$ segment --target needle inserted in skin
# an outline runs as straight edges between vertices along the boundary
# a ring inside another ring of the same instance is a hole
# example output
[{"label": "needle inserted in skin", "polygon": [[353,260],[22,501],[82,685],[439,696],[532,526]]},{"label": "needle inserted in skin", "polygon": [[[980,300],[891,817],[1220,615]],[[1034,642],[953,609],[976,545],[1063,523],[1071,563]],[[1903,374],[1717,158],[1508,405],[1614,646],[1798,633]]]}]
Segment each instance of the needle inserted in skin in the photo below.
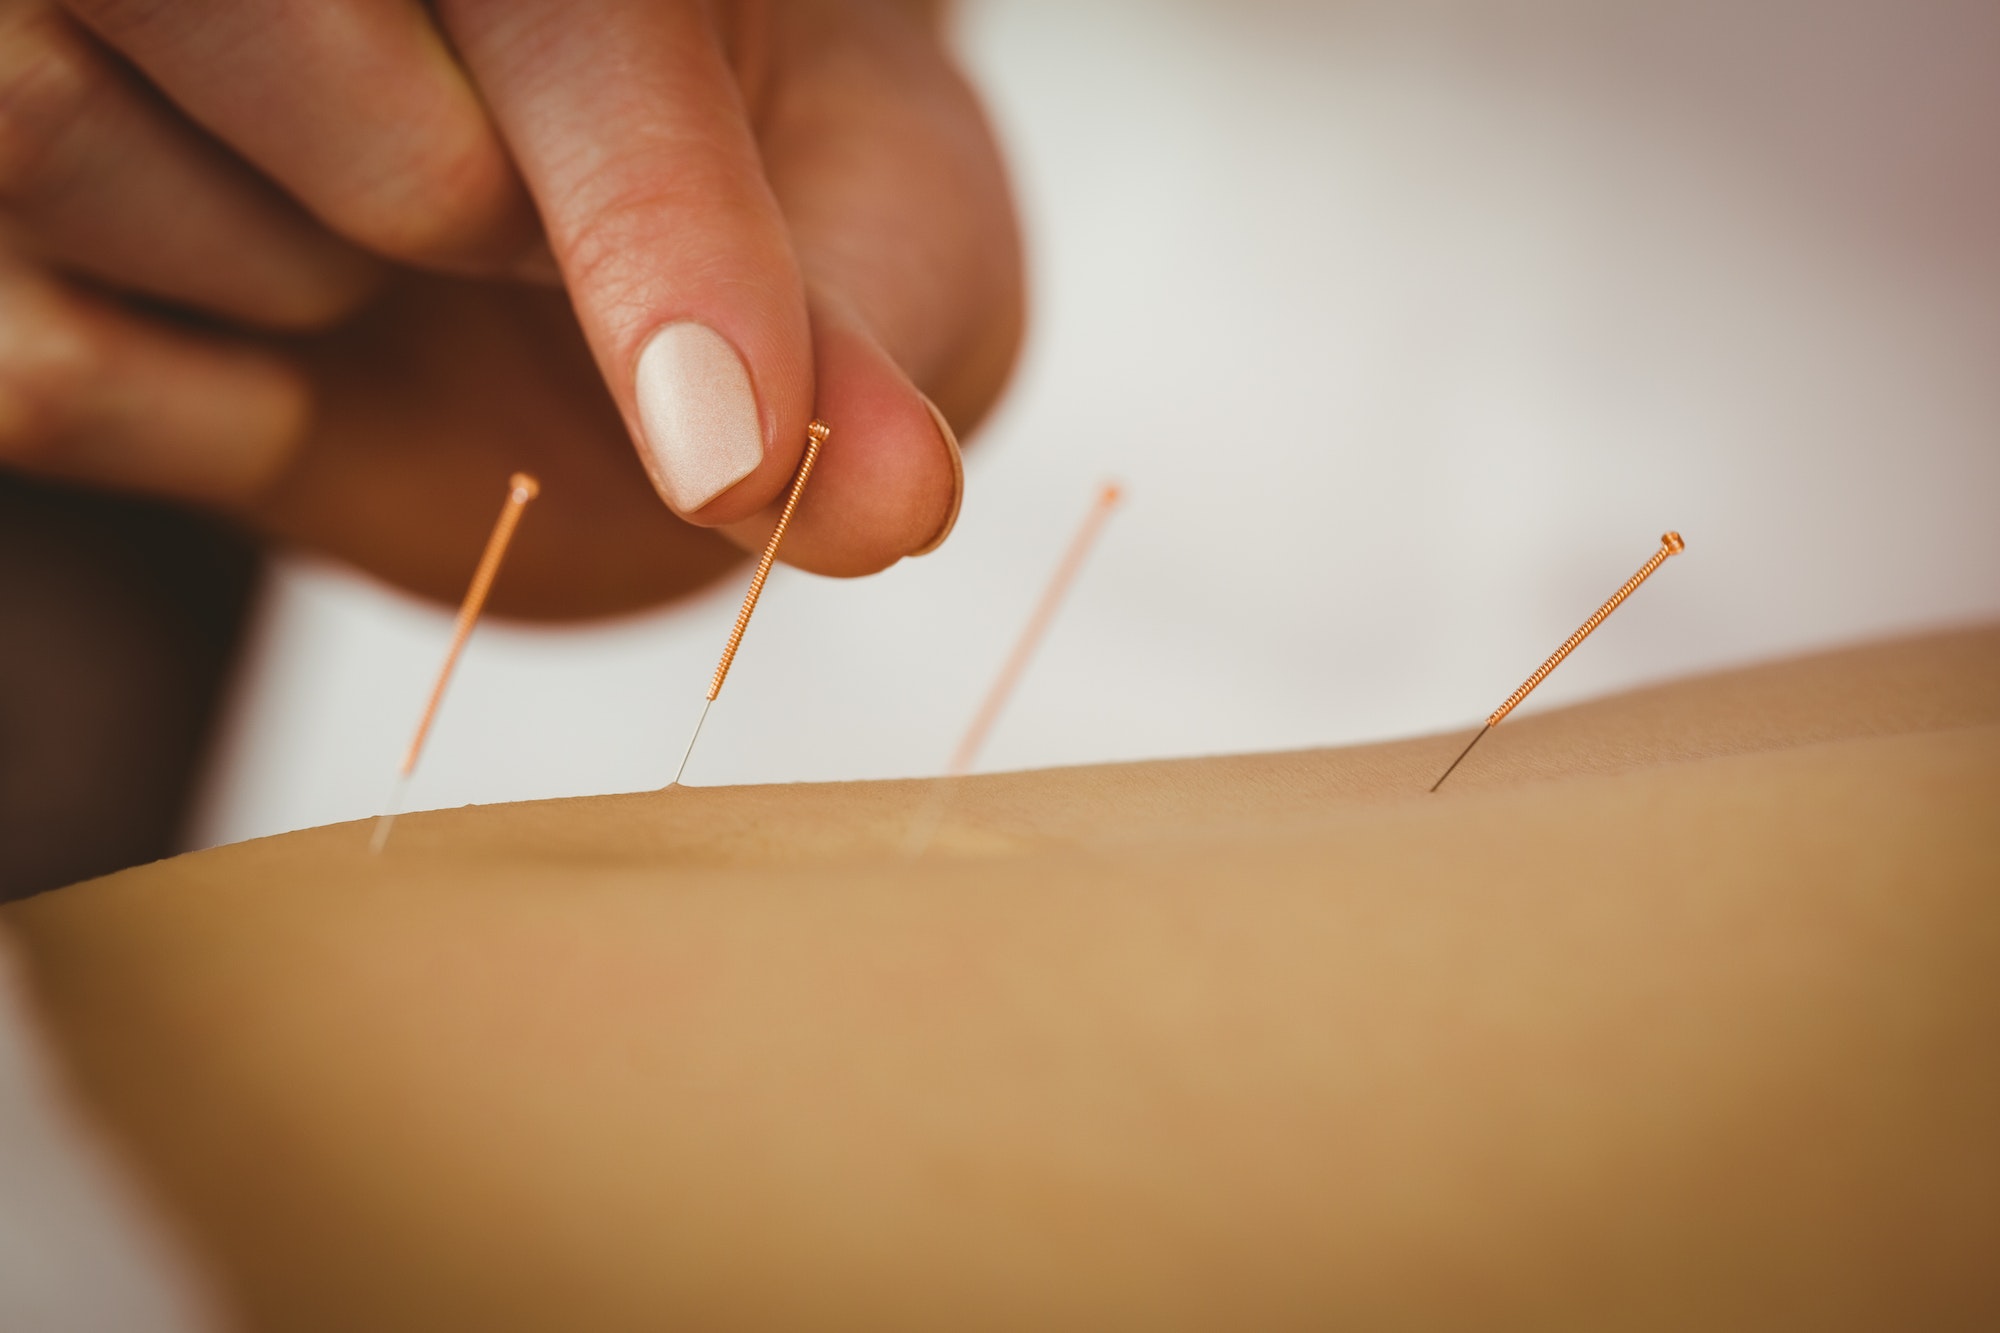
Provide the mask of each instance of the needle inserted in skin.
[{"label": "needle inserted in skin", "polygon": [[378,819],[371,842],[371,851],[378,854],[384,849],[400,809],[403,796],[461,654],[475,626],[525,508],[539,494],[539,482],[527,473],[514,473],[509,480],[509,491],[459,610],[447,654],[400,767],[388,807]]},{"label": "needle inserted in skin", "polygon": [[1685,550],[1685,544],[1679,533],[1670,531],[1662,535],[1660,549],[1567,640],[1498,708],[1490,715],[1483,727],[1429,790],[1434,794],[1483,737],[1517,706],[1586,638],[1671,556]]},{"label": "needle inserted in skin", "polygon": [[1041,599],[953,757],[946,775],[959,777],[969,771],[996,720],[1006,704],[1113,509],[1123,496],[1118,484],[1106,482],[1048,584]]},{"label": "needle inserted in skin", "polygon": [[1483,737],[1487,734],[1493,724],[1490,722],[1476,733],[1468,744],[1434,784],[1430,791],[1434,794],[1443,783]]},{"label": "needle inserted in skin", "polygon": [[[1055,571],[1040,600],[954,754],[944,776],[956,779],[969,771],[995,722],[1007,703],[1112,511],[1122,498],[1123,491],[1117,483],[1105,483]],[[914,857],[927,846],[943,814],[947,788],[940,783],[924,817],[916,824],[905,853]]]},{"label": "needle inserted in skin", "polygon": [[694,729],[686,745],[672,785],[678,785],[706,719],[714,701],[713,695],[706,699]]},{"label": "needle inserted in skin", "polygon": [[706,694],[704,706],[690,737],[671,785],[679,785],[702,726],[726,678],[821,447],[830,434],[830,427],[816,418],[808,426],[808,444],[782,511],[762,554]]}]

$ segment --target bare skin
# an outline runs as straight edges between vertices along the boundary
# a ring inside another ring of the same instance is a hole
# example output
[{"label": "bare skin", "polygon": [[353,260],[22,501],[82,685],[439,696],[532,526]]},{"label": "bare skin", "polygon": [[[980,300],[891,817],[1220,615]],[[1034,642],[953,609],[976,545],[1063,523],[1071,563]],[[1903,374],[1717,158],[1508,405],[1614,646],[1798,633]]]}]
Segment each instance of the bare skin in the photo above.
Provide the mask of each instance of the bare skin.
[{"label": "bare skin", "polygon": [[254,1328],[790,1326],[1782,1328],[1979,1327],[2000,1317],[2000,894],[2000,628],[1749,669],[1506,722],[1435,798],[1425,789],[1467,733],[1354,749],[996,776],[958,783],[930,852],[912,861],[899,849],[938,789],[923,783],[686,790],[408,816],[386,858],[367,858],[365,825],[338,826],[179,858],[8,908],[75,1078],[209,1257]]}]

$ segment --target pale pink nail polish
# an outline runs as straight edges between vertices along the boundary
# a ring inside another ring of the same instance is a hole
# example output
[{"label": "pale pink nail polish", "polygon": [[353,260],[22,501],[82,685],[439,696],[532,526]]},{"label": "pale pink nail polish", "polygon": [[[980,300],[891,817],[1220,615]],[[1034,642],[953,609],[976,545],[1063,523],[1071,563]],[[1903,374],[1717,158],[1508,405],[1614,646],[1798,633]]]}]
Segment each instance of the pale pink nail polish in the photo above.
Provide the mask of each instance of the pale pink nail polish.
[{"label": "pale pink nail polish", "polygon": [[655,485],[671,507],[682,514],[697,511],[756,469],[763,461],[763,441],[756,400],[747,368],[731,344],[707,326],[691,321],[668,324],[654,334],[639,356],[635,378],[635,397],[644,439],[642,455]]}]

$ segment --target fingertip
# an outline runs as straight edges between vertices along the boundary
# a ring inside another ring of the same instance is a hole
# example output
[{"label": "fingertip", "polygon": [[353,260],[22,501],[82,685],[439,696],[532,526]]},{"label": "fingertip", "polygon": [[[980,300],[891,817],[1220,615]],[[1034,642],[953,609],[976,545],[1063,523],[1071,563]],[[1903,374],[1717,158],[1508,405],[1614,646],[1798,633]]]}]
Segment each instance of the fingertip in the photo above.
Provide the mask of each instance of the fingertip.
[{"label": "fingertip", "polygon": [[388,271],[372,257],[330,239],[311,256],[313,263],[294,266],[260,290],[261,308],[239,312],[245,321],[277,333],[300,334],[323,332],[353,316],[382,290]]},{"label": "fingertip", "polygon": [[659,495],[679,517],[709,528],[749,520],[782,494],[797,465],[812,407],[814,366],[805,285],[709,7],[691,3],[578,5],[568,0],[525,0],[502,7],[455,0],[440,9],[539,207],[547,243],[608,386]]},{"label": "fingertip", "polygon": [[946,511],[932,539],[910,554],[914,557],[928,555],[941,547],[955,528],[962,505],[964,490],[963,456],[956,434],[947,418],[928,396],[919,394],[921,401],[931,417],[952,474],[952,488]]},{"label": "fingertip", "polygon": [[[955,520],[964,481],[956,438],[946,421],[865,331],[822,310],[816,312],[814,345],[817,356],[818,414],[832,429],[781,552],[787,563],[823,576],[856,577],[879,572],[903,558],[936,549]],[[763,543],[775,518],[768,510],[724,529],[734,539],[751,549]]]},{"label": "fingertip", "polygon": [[[682,320],[667,324],[649,335],[638,356],[633,379],[640,452],[655,488],[670,507],[683,516],[696,516],[757,472],[766,460],[763,424],[748,365],[726,338],[698,320]],[[768,496],[735,496],[738,503],[759,506]]]},{"label": "fingertip", "polygon": [[263,346],[154,321],[43,274],[16,270],[0,275],[0,457],[23,470],[112,489],[137,491],[226,508],[249,504],[289,467],[305,435],[313,408],[309,386],[296,366]]}]

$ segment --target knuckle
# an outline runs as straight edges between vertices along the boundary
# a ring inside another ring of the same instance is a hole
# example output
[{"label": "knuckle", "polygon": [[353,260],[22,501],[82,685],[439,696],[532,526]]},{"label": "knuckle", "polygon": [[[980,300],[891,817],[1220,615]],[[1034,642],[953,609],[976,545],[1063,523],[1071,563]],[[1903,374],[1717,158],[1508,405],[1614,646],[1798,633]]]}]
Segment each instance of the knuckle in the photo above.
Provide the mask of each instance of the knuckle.
[{"label": "knuckle", "polygon": [[[550,238],[563,258],[563,270],[573,291],[587,294],[597,314],[616,323],[644,319],[650,308],[643,294],[665,273],[671,273],[680,288],[730,286],[749,281],[794,284],[789,268],[765,274],[746,273],[746,256],[787,253],[767,235],[764,220],[721,188],[706,190],[692,171],[677,178],[654,177],[633,188],[575,199],[551,212],[570,220]],[[698,228],[682,225],[692,216],[702,219]]]},{"label": "knuckle", "polygon": [[60,14],[38,8],[0,15],[0,196],[16,194],[30,187],[47,169],[58,145],[91,111],[105,87],[104,72],[85,43]]},{"label": "knuckle", "polygon": [[[646,264],[658,261],[658,256],[633,243],[633,217],[645,211],[651,200],[643,198],[624,198],[593,212],[588,219],[573,227],[558,242],[566,278],[572,289],[595,297],[600,314],[616,315],[616,293],[635,284]],[[604,309],[608,297],[613,309]]]},{"label": "knuckle", "polygon": [[226,312],[252,326],[273,332],[291,334],[323,333],[346,323],[373,300],[381,290],[387,273],[380,261],[329,237],[324,247],[314,248],[276,272],[266,271],[254,287],[254,303]]},{"label": "knuckle", "polygon": [[351,277],[341,277],[300,283],[296,288],[276,294],[270,307],[263,312],[266,324],[277,331],[296,334],[324,333],[349,320],[375,295],[380,286],[379,275],[370,272]]},{"label": "knuckle", "polygon": [[367,248],[396,259],[420,263],[460,263],[513,258],[505,247],[525,248],[532,226],[524,195],[519,194],[506,156],[481,127],[478,131],[450,136],[449,141],[418,146],[396,145],[400,159],[370,173],[370,186],[345,194],[327,210],[327,220],[340,232]]}]

